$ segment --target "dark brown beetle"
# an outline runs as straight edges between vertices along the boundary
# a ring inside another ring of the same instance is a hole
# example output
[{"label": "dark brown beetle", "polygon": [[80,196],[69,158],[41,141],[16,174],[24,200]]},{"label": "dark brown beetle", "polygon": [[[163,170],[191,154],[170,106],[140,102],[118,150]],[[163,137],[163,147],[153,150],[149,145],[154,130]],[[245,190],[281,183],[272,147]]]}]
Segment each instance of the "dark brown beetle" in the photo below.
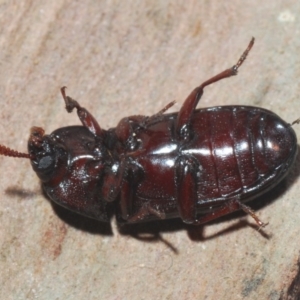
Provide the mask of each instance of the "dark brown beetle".
[{"label": "dark brown beetle", "polygon": [[76,101],[65,94],[65,86],[61,89],[67,111],[71,112],[75,108],[83,126],[71,126],[58,129],[49,135],[44,135],[44,129],[37,127],[32,128],[28,143],[28,154],[20,153],[0,145],[0,155],[29,158],[33,168],[42,182],[43,189],[53,201],[73,211],[101,221],[109,221],[108,206],[115,205],[118,223],[133,223],[148,220],[180,217],[185,223],[199,225],[237,210],[242,209],[253,217],[259,226],[265,225],[244,202],[255,198],[269,190],[284,178],[294,162],[297,151],[297,141],[295,133],[291,126],[270,111],[258,107],[242,106],[227,106],[196,109],[205,87],[222,79],[235,75],[255,42],[253,37],[237,64],[206,81],[192,91],[178,113],[164,114],[173,102],[152,117],[134,116],[122,119],[115,129],[103,130],[92,115]]}]

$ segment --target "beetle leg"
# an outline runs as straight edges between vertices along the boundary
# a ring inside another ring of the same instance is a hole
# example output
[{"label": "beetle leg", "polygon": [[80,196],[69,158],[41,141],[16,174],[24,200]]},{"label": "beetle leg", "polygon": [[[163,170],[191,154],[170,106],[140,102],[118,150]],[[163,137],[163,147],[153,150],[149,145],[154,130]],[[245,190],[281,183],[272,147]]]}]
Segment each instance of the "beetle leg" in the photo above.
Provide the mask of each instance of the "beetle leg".
[{"label": "beetle leg", "polygon": [[197,225],[199,225],[213,220],[233,212],[241,209],[246,213],[250,215],[260,227],[264,227],[269,224],[267,223],[262,222],[251,208],[240,202],[241,201],[237,198],[233,198],[235,199],[228,200],[226,204],[222,206],[218,209],[206,214],[200,218],[199,218],[192,224]]},{"label": "beetle leg", "polygon": [[124,145],[126,141],[127,143],[129,138],[133,136],[135,132],[139,131],[140,129],[144,129],[148,127],[149,124],[160,121],[163,117],[164,118],[163,114],[171,107],[177,102],[173,101],[169,103],[162,109],[157,113],[151,116],[149,116],[137,115],[123,118],[119,123],[115,129],[115,133],[117,136],[118,140],[120,140]]},{"label": "beetle leg", "polygon": [[165,112],[173,106],[175,105],[176,101],[174,100],[172,101],[163,107],[163,109],[162,109],[157,113],[151,116],[150,118],[153,118],[151,117],[155,118],[155,117],[163,115]]},{"label": "beetle leg", "polygon": [[100,126],[96,120],[92,115],[92,114],[85,109],[86,108],[81,107],[77,101],[66,95],[65,91],[66,87],[62,87],[61,89],[61,93],[65,102],[66,106],[66,109],[69,113],[73,111],[74,107],[75,109],[76,107],[78,116],[83,125],[93,134],[97,136],[102,137],[103,133]]},{"label": "beetle leg", "polygon": [[185,223],[193,224],[195,222],[197,215],[196,198],[197,200],[197,173],[199,169],[199,163],[191,156],[180,156],[177,160],[175,166],[176,173],[175,175],[176,197],[179,214],[182,219]]},{"label": "beetle leg", "polygon": [[134,197],[137,183],[142,180],[143,174],[140,166],[136,164],[133,158],[135,156],[140,156],[142,151],[131,152],[129,156],[124,156],[120,165],[120,170],[118,171],[117,180],[112,179],[112,183],[113,181],[118,187],[114,187],[103,189],[108,191],[107,195],[113,195],[109,193],[111,190],[114,196],[109,198],[114,199],[118,193],[120,198],[118,207],[117,217],[128,223],[132,223],[140,221],[144,219],[150,215],[154,215],[163,220],[167,216],[163,213],[153,207],[148,203],[143,204],[138,207],[135,204]]},{"label": "beetle leg", "polygon": [[124,118],[120,121],[115,129],[115,134],[117,135],[117,139],[124,145],[126,146],[126,149],[130,150],[134,150],[134,141],[133,143],[134,138],[134,134],[137,129],[138,128],[140,123],[144,122],[142,121],[147,117],[138,115],[136,116],[126,117]]},{"label": "beetle leg", "polygon": [[172,101],[166,105],[159,112],[154,114],[154,115],[147,117],[146,116],[141,124],[141,127],[146,128],[147,128],[148,125],[151,124],[161,121],[164,117],[164,115],[163,114],[176,103],[176,101]]},{"label": "beetle leg", "polygon": [[240,202],[239,198],[234,198],[225,202],[227,203],[217,209],[198,218],[197,217],[197,203],[195,199],[197,199],[197,174],[199,171],[199,165],[196,159],[191,156],[181,156],[177,159],[175,167],[176,173],[175,177],[176,189],[176,198],[178,207],[179,215],[185,223],[196,225],[199,225],[213,220],[230,213],[241,209],[252,217],[260,227],[265,227],[267,223],[262,222],[251,208]]},{"label": "beetle leg", "polygon": [[226,70],[220,73],[215,76],[204,82],[199,86],[195,88],[187,98],[183,104],[178,114],[176,126],[176,132],[180,139],[184,138],[189,134],[190,128],[189,128],[193,113],[203,93],[203,89],[207,86],[218,81],[232,76],[237,75],[238,68],[239,68],[246,58],[254,43],[254,38],[252,38],[247,48],[242,55],[238,61],[233,67]]},{"label": "beetle leg", "polygon": [[163,213],[158,210],[154,209],[149,203],[145,203],[138,211],[138,212],[128,218],[127,221],[128,223],[132,223],[139,222],[143,220],[148,216],[150,215],[154,215],[160,219],[165,219],[166,217],[165,213]]},{"label": "beetle leg", "polygon": [[106,175],[103,181],[103,185],[101,190],[103,199],[108,202],[113,202],[117,197],[120,192],[122,179],[121,181],[121,176],[119,175],[116,176],[115,173],[108,173],[110,174]]},{"label": "beetle leg", "polygon": [[[137,183],[142,176],[141,171],[139,165],[135,164],[131,157],[125,156],[121,159],[120,168],[117,177],[116,183],[118,187],[112,187],[115,196],[119,195],[120,200],[118,206],[118,217],[126,221],[131,217],[133,209],[134,201],[133,196],[134,198],[135,186],[133,183]],[[133,155],[135,153],[130,153]]]},{"label": "beetle leg", "polygon": [[120,217],[124,220],[127,220],[130,215],[132,208],[133,198],[132,200],[133,194],[132,195],[133,190],[132,181],[132,176],[131,163],[130,158],[124,156],[120,163],[119,169],[116,174],[114,173],[108,173],[105,177],[103,181],[103,185],[101,189],[103,201],[112,202],[116,200],[119,195],[118,208],[118,217]]},{"label": "beetle leg", "polygon": [[120,207],[120,211],[122,219],[127,221],[130,215],[131,215],[133,203],[134,203],[133,198],[133,188],[132,183],[133,181],[131,180],[133,176],[131,170],[127,170],[125,175],[124,176],[121,184],[120,197],[120,201],[119,205]]}]

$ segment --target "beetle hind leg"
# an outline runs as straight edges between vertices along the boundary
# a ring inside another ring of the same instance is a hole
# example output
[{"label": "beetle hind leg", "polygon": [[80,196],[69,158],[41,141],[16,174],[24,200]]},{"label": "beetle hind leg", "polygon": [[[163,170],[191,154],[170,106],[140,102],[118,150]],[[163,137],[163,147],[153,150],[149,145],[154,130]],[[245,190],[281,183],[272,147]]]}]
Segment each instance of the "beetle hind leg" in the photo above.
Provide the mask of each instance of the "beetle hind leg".
[{"label": "beetle hind leg", "polygon": [[241,56],[238,61],[233,67],[229,68],[207,80],[193,90],[184,102],[178,114],[176,125],[176,132],[179,138],[180,139],[184,139],[189,136],[189,131],[190,131],[189,127],[192,119],[192,116],[199,101],[202,96],[205,87],[218,81],[236,75],[239,68],[245,60],[254,43],[254,38],[252,38],[246,49]]},{"label": "beetle hind leg", "polygon": [[237,198],[233,198],[233,199],[227,201],[224,205],[217,209],[200,217],[192,224],[197,225],[203,224],[216,219],[233,212],[241,209],[252,217],[260,228],[265,226],[269,224],[261,221],[252,209],[248,206],[240,202],[241,201]]},{"label": "beetle hind leg", "polygon": [[175,166],[176,173],[175,175],[176,197],[178,211],[181,218],[185,223],[195,225],[203,224],[216,219],[233,212],[241,209],[253,218],[260,228],[265,227],[268,223],[262,222],[252,209],[248,206],[242,203],[239,199],[239,197],[235,197],[229,200],[224,200],[225,204],[199,217],[199,206],[197,206],[197,185],[200,168],[198,161],[193,156],[187,155],[182,155],[177,160]]}]

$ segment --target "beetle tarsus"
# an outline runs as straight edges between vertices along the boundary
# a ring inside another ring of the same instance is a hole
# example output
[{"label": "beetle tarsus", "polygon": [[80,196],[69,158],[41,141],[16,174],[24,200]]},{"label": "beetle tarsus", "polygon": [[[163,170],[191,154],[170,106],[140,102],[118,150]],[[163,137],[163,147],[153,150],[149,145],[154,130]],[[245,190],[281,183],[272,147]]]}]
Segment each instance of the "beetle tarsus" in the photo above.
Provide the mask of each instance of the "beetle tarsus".
[{"label": "beetle tarsus", "polygon": [[235,66],[237,70],[240,67],[245,60],[247,58],[248,54],[253,46],[254,44],[255,39],[253,36],[252,39],[251,39],[249,44],[247,48],[242,55],[238,61]]},{"label": "beetle tarsus", "polygon": [[265,223],[261,221],[252,209],[248,206],[242,203],[238,200],[236,201],[238,202],[240,207],[243,211],[251,216],[255,221],[258,225],[260,229],[261,228],[265,227],[269,224],[267,223]]},{"label": "beetle tarsus", "polygon": [[75,107],[78,111],[79,109],[80,111],[81,107],[77,101],[68,96],[67,96],[65,91],[67,87],[65,86],[61,88],[61,93],[65,102],[67,112],[71,113]]},{"label": "beetle tarsus", "polygon": [[153,215],[160,219],[165,219],[166,217],[165,213],[161,212],[158,210],[152,207],[151,206],[149,203],[147,203],[143,205],[136,214],[132,215],[127,221],[128,223],[132,223],[139,222],[145,220],[148,216]]},{"label": "beetle tarsus", "polygon": [[292,126],[295,124],[299,124],[300,122],[300,118],[298,118],[298,119],[292,122],[291,125]]}]

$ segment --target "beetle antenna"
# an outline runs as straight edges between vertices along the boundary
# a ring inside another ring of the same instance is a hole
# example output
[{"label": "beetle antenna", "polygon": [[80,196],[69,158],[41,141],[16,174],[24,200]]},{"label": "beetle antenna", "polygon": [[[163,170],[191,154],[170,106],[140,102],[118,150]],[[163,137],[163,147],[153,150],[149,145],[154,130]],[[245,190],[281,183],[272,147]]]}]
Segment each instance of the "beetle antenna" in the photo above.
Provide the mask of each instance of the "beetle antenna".
[{"label": "beetle antenna", "polygon": [[26,153],[22,153],[15,150],[9,148],[5,146],[0,144],[0,155],[8,156],[10,157],[25,158],[29,158],[30,160],[31,156],[31,155]]}]

